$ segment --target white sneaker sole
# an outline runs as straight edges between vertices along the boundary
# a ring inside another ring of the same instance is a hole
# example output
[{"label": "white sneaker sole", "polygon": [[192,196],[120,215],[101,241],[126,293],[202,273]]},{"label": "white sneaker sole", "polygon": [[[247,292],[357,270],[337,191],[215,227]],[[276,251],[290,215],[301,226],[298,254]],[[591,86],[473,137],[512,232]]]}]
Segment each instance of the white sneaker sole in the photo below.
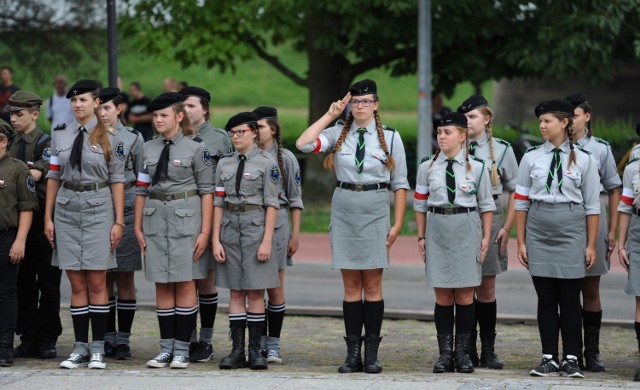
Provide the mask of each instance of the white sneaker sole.
[{"label": "white sneaker sole", "polygon": [[102,362],[91,362],[88,364],[88,368],[91,369],[105,369],[106,367],[106,363]]},{"label": "white sneaker sole", "polygon": [[169,366],[170,368],[175,369],[184,369],[188,368],[189,364],[190,363],[172,362],[171,363]]},{"label": "white sneaker sole", "polygon": [[540,377],[557,376],[559,372],[545,373],[538,372],[534,369],[530,371],[529,375],[531,376]]},{"label": "white sneaker sole", "polygon": [[151,360],[146,363],[146,365],[147,367],[152,368],[164,368],[169,367],[169,363],[162,363],[152,360]]},{"label": "white sneaker sole", "polygon": [[577,378],[582,379],[586,377],[583,374],[579,373],[573,373],[575,374],[567,375],[567,377],[572,378]]},{"label": "white sneaker sole", "polygon": [[87,367],[88,364],[86,363],[80,363],[78,364],[65,361],[64,361],[60,363],[60,368],[70,369],[74,369],[83,367]]},{"label": "white sneaker sole", "polygon": [[268,356],[266,359],[267,363],[270,363],[283,364],[283,359],[278,357],[272,356]]}]

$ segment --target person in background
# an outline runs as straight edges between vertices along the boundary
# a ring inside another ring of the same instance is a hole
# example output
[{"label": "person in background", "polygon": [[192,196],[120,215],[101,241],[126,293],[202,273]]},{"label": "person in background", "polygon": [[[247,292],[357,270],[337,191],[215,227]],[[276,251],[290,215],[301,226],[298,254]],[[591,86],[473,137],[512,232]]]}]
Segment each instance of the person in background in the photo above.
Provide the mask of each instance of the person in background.
[{"label": "person in background", "polygon": [[69,99],[66,98],[67,88],[67,81],[64,75],[59,74],[56,75],[53,83],[55,90],[53,94],[47,99],[46,106],[47,108],[46,115],[51,125],[51,130],[53,130],[57,125],[71,123],[74,119],[73,111],[70,104]]},{"label": "person in background", "polygon": [[162,87],[162,89],[163,93],[172,92],[176,92],[178,91],[176,81],[173,77],[168,77],[163,80]]},{"label": "person in background", "polygon": [[176,85],[176,87],[178,91],[182,91],[185,88],[189,86],[188,82],[186,81],[179,81]]},{"label": "person in background", "polygon": [[7,66],[0,67],[0,119],[2,119],[9,124],[10,120],[10,116],[8,112],[5,107],[9,98],[12,94],[20,89],[18,86],[14,85],[12,79],[13,75],[13,71],[11,67]]},{"label": "person in background", "polygon": [[152,115],[148,108],[151,100],[143,94],[140,82],[135,81],[129,84],[129,89],[130,101],[125,115],[127,124],[132,125],[135,129],[141,133],[145,141],[147,141],[153,137],[154,133],[152,126]]}]

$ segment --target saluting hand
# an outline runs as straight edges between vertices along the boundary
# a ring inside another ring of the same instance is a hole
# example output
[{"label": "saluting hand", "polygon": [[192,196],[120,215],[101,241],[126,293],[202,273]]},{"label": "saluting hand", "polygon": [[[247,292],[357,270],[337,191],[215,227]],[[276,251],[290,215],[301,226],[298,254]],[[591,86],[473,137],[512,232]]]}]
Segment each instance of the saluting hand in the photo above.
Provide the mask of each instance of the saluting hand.
[{"label": "saluting hand", "polygon": [[528,269],[528,256],[526,246],[525,244],[521,244],[523,245],[518,245],[517,257],[520,262],[524,267]]},{"label": "saluting hand", "polygon": [[333,118],[331,119],[337,119],[342,113],[351,99],[351,95],[349,91],[344,97],[343,99],[339,100],[336,101],[332,103],[326,114]]},{"label": "saluting hand", "polygon": [[208,239],[208,235],[202,232],[201,232],[196,239],[193,251],[194,255],[193,260],[197,262],[204,252],[207,246],[209,240]]},{"label": "saluting hand", "polygon": [[141,251],[143,256],[147,255],[146,254],[146,243],[143,232],[141,229],[135,229],[135,235],[139,245]]},{"label": "saluting hand", "polygon": [[618,250],[619,257],[619,261],[626,271],[629,272],[629,263],[628,252],[626,248],[622,248]]},{"label": "saluting hand", "polygon": [[214,258],[218,263],[223,263],[226,261],[226,257],[225,252],[223,247],[219,241],[212,240],[212,250]]},{"label": "saluting hand", "polygon": [[55,234],[54,232],[55,230],[53,221],[49,220],[48,220],[46,221],[45,222],[45,228],[44,233],[51,247],[55,249]]}]

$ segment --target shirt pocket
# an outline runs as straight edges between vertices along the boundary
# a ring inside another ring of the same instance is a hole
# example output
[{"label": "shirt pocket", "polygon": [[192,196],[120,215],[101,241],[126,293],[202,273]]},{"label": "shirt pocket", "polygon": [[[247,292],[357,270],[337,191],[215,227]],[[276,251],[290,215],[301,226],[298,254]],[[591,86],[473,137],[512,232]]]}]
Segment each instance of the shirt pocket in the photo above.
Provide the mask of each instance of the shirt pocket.
[{"label": "shirt pocket", "polygon": [[94,196],[96,197],[86,198],[87,205],[84,214],[92,216],[96,221],[103,221],[113,219],[113,210],[112,206],[104,205],[107,201],[107,196]]},{"label": "shirt pocket", "polygon": [[234,195],[236,195],[235,190],[235,172],[233,171],[228,171],[222,170],[220,174],[220,178],[223,184],[227,196]]},{"label": "shirt pocket", "polygon": [[70,145],[58,145],[55,152],[58,158],[59,164],[60,166],[64,165],[63,163],[69,161],[72,145],[68,144]]},{"label": "shirt pocket", "polygon": [[180,157],[172,158],[169,162],[169,177],[173,179],[184,180],[191,178],[195,180],[193,169],[193,157]]},{"label": "shirt pocket", "polygon": [[546,183],[548,175],[548,171],[542,168],[534,169],[530,172],[531,183],[531,194],[538,194],[542,193],[547,192],[546,187]]},{"label": "shirt pocket", "polygon": [[244,172],[241,182],[241,189],[242,195],[247,196],[255,195],[261,192],[263,183],[261,179],[263,174],[259,171],[250,170]]},{"label": "shirt pocket", "polygon": [[458,185],[458,189],[462,194],[474,197],[477,193],[477,189],[475,181],[474,181],[467,179],[462,179]]},{"label": "shirt pocket", "polygon": [[9,205],[13,204],[9,201],[12,199],[15,200],[17,196],[16,193],[16,183],[9,181],[3,181],[0,185],[0,204]]},{"label": "shirt pocket", "polygon": [[143,163],[144,168],[147,172],[150,177],[153,178],[157,169],[158,160],[156,159],[145,159]]},{"label": "shirt pocket", "polygon": [[340,166],[347,167],[351,166],[355,167],[355,159],[354,161],[355,151],[351,148],[347,147],[343,145],[340,150],[335,153],[335,157],[339,162],[337,163],[342,165]]},{"label": "shirt pocket", "polygon": [[375,150],[370,151],[370,155],[374,160],[378,161],[384,165],[386,162],[387,157],[383,149],[377,149]]},{"label": "shirt pocket", "polygon": [[158,234],[158,226],[160,221],[156,221],[157,217],[156,210],[156,208],[146,207],[143,210],[143,232],[145,236],[150,236]]},{"label": "shirt pocket", "polygon": [[193,236],[199,228],[200,216],[195,208],[185,208],[183,209],[175,209],[173,218],[170,219],[169,228],[169,236],[178,237]]},{"label": "shirt pocket", "polygon": [[59,221],[70,222],[69,213],[67,209],[69,201],[70,203],[70,198],[58,195],[56,198],[56,205],[54,211],[54,222]]},{"label": "shirt pocket", "polygon": [[102,146],[95,144],[97,145],[89,145],[89,148],[90,152],[88,158],[89,162],[93,164],[106,164],[104,153]]},{"label": "shirt pocket", "polygon": [[568,170],[563,173],[564,178],[564,182],[568,184],[573,184],[574,187],[579,188],[581,187],[581,172],[569,170]]}]

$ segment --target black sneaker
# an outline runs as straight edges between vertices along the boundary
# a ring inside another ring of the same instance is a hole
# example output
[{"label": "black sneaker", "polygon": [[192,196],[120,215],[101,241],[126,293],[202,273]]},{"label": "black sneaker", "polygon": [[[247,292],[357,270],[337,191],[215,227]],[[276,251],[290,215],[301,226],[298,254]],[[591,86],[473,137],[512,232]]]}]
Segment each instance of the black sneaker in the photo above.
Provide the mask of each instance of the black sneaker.
[{"label": "black sneaker", "polygon": [[584,378],[583,374],[579,367],[578,362],[576,357],[572,355],[567,355],[567,357],[562,363],[560,368],[568,377],[575,378]]},{"label": "black sneaker", "polygon": [[154,358],[146,362],[147,367],[154,368],[160,368],[169,367],[170,364],[172,360],[173,356],[172,354],[164,352],[161,352]]},{"label": "black sneaker", "polygon": [[116,346],[114,345],[109,342],[105,341],[104,344],[104,357],[108,357],[112,358],[115,357]]},{"label": "black sneaker", "polygon": [[73,369],[81,367],[85,367],[89,364],[90,359],[89,355],[83,355],[76,353],[71,353],[67,359],[60,363],[61,368]]},{"label": "black sneaker", "polygon": [[530,371],[530,376],[536,376],[545,377],[558,372],[559,368],[558,364],[554,361],[551,355],[543,355],[543,359],[538,366]]},{"label": "black sneaker", "polygon": [[38,348],[37,344],[33,341],[23,341],[20,345],[13,350],[13,358],[32,358],[38,356]]},{"label": "black sneaker", "polygon": [[38,357],[42,359],[47,359],[56,358],[57,356],[57,351],[55,342],[52,342],[48,341],[46,342],[42,342],[39,344],[38,353]]},{"label": "black sneaker", "polygon": [[212,345],[209,343],[204,341],[200,341],[194,350],[190,355],[189,360],[192,362],[207,362],[211,360],[213,353]]},{"label": "black sneaker", "polygon": [[116,346],[115,355],[116,360],[128,360],[132,359],[132,356],[131,351],[129,345],[125,344],[120,344]]}]

